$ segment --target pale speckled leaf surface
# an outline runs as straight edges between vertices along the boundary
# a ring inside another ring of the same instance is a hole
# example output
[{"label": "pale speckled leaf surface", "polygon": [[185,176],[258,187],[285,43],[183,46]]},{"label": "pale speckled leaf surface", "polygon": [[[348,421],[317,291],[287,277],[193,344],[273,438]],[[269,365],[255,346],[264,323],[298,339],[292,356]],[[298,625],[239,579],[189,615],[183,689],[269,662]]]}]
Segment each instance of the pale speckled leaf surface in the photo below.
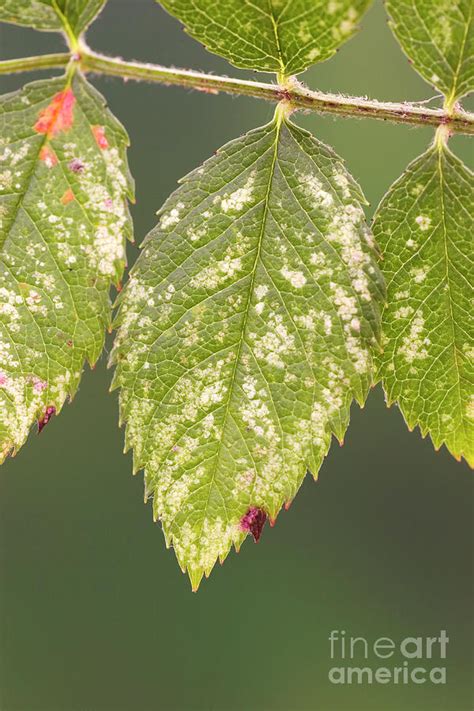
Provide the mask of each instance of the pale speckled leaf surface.
[{"label": "pale speckled leaf surface", "polygon": [[472,279],[473,275],[472,250],[474,230],[474,177],[467,167],[446,148],[435,146],[413,162],[402,177],[393,185],[377,211],[373,228],[384,255],[382,266],[387,283],[388,304],[382,317],[384,353],[380,361],[380,371],[389,402],[397,401],[410,428],[419,425],[423,435],[429,434],[437,448],[444,443],[456,458],[463,456],[474,464],[474,343]]},{"label": "pale speckled leaf surface", "polygon": [[402,47],[419,73],[447,97],[448,102],[451,106],[456,100],[474,89],[474,0],[388,0],[386,4],[391,20],[390,24]]},{"label": "pale speckled leaf surface", "polygon": [[71,82],[65,77],[32,83],[15,93],[0,98],[0,460],[23,445],[33,422],[54,410],[59,411],[67,396],[72,396],[77,388],[85,360],[94,363],[102,351],[105,332],[111,321],[109,290],[112,281],[117,282],[123,271],[125,255],[125,238],[132,233],[126,198],[133,193],[125,153],[128,140],[123,128],[106,109],[103,99],[82,77],[76,76]]},{"label": "pale speckled leaf surface", "polygon": [[190,35],[205,45],[207,49],[224,57],[237,67],[291,75],[300,73],[313,64],[327,59],[333,55],[339,46],[353,35],[363,14],[373,0],[191,0],[160,0],[161,5],[183,22]]},{"label": "pale speckled leaf surface", "polygon": [[32,27],[39,30],[54,31],[64,30],[68,24],[74,36],[79,36],[95,18],[108,0],[0,0],[0,21]]},{"label": "pale speckled leaf surface", "polygon": [[160,223],[147,237],[143,251],[122,294],[118,321],[119,329],[111,360],[117,364],[114,385],[120,387],[121,419],[127,423],[126,448],[134,447],[134,470],[145,469],[145,495],[153,497],[154,516],[161,520],[166,538],[196,589],[203,574],[209,574],[218,556],[223,561],[233,543],[238,548],[246,534],[240,522],[250,510],[258,509],[274,520],[283,504],[293,499],[308,469],[316,476],[334,433],[341,440],[348,425],[350,403],[354,397],[362,404],[372,379],[371,345],[375,343],[383,288],[362,206],[363,196],[338,157],[304,130],[278,119],[232,142],[186,178],[160,211]]}]

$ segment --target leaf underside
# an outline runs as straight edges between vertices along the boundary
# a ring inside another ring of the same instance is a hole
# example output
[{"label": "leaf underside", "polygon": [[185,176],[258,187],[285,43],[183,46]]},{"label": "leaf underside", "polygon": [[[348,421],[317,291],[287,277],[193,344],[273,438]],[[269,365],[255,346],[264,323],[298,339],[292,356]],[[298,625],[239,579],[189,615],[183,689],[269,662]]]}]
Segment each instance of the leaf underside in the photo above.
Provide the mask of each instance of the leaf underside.
[{"label": "leaf underside", "polygon": [[474,465],[474,361],[472,305],[472,240],[474,232],[474,177],[464,164],[445,147],[435,146],[413,162],[384,198],[374,220],[373,230],[384,254],[382,266],[387,283],[388,304],[383,314],[384,352],[379,361],[380,372],[389,403],[397,401],[410,429],[418,425],[423,435],[430,434],[436,449],[444,443],[456,458],[465,457],[470,464]]},{"label": "leaf underside", "polygon": [[386,6],[391,19],[391,26],[402,47],[419,73],[447,97],[449,104],[453,104],[457,99],[474,90],[474,0],[387,0]]},{"label": "leaf underside", "polygon": [[75,36],[79,36],[95,18],[108,0],[0,0],[0,21],[32,27],[39,30],[54,31],[60,31],[65,29],[65,24],[67,24]]},{"label": "leaf underside", "polygon": [[33,422],[38,419],[41,428],[76,390],[85,360],[94,363],[102,351],[105,330],[111,323],[109,289],[112,282],[117,283],[124,269],[124,239],[132,233],[126,198],[133,195],[124,152],[129,141],[122,127],[105,108],[103,98],[79,75],[70,82],[66,77],[31,83],[18,92],[0,97],[0,461],[23,445]]},{"label": "leaf underside", "polygon": [[205,45],[207,49],[225,58],[237,67],[289,75],[300,73],[313,64],[327,59],[333,55],[339,46],[353,35],[362,16],[373,0],[252,0],[222,0],[218,2],[211,0],[160,0],[160,4],[181,21],[190,35]]},{"label": "leaf underside", "polygon": [[112,361],[117,364],[114,385],[120,387],[121,419],[127,423],[126,448],[134,447],[134,470],[145,469],[145,495],[153,497],[154,517],[161,520],[168,545],[172,544],[182,569],[187,570],[195,590],[204,572],[208,576],[218,556],[223,562],[233,543],[238,548],[249,530],[256,539],[266,516],[274,520],[283,504],[292,501],[308,468],[316,476],[334,433],[341,441],[348,424],[350,403],[354,397],[362,404],[371,383],[372,364],[369,349],[377,339],[379,306],[384,291],[362,207],[363,196],[337,156],[305,131],[279,119],[228,144],[200,168],[189,174],[160,211],[160,223],[145,239],[144,248],[122,295]]}]

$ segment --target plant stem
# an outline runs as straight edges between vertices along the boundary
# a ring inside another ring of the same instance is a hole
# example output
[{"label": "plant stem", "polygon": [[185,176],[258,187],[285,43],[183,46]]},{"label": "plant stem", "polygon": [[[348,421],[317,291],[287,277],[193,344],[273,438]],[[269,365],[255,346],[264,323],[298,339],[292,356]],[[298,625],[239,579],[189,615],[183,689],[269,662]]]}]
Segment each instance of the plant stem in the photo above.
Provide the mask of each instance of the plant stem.
[{"label": "plant stem", "polygon": [[221,76],[215,76],[190,70],[177,69],[137,62],[130,62],[117,58],[111,58],[97,53],[87,47],[81,47],[81,65],[86,70],[127,78],[188,87],[211,93],[223,92],[233,94],[239,94],[272,101],[286,100],[293,108],[333,114],[348,117],[367,117],[401,123],[421,126],[426,125],[437,127],[441,125],[449,125],[450,131],[474,135],[474,114],[457,109],[449,114],[442,109],[429,109],[422,105],[407,103],[380,102],[356,97],[349,97],[309,90],[295,80],[284,86],[273,84]]},{"label": "plant stem", "polygon": [[70,53],[56,53],[17,59],[6,60],[0,61],[0,75],[22,72],[33,71],[44,69],[49,69],[67,66],[71,58]]},{"label": "plant stem", "polygon": [[[348,117],[366,117],[398,123],[419,126],[446,126],[449,132],[474,135],[474,114],[455,107],[450,113],[441,108],[430,109],[421,104],[407,103],[383,102],[357,97],[350,97],[310,90],[294,80],[281,85],[207,74],[190,70],[185,70],[138,62],[131,62],[98,54],[82,43],[79,48],[78,60],[83,71],[115,76],[130,79],[187,87],[214,94],[221,92],[243,95],[276,102],[285,101],[295,110],[308,110]],[[55,54],[0,62],[0,74],[66,66],[71,56],[67,54]]]}]

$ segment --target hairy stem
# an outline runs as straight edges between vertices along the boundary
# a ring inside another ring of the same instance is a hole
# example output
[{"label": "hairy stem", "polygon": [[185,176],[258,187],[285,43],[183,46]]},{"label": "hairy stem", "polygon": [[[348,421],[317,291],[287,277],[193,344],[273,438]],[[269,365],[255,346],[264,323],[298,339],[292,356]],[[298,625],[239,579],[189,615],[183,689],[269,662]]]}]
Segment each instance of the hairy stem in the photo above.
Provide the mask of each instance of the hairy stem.
[{"label": "hairy stem", "polygon": [[[130,79],[187,87],[211,93],[222,92],[249,96],[270,101],[284,101],[295,110],[308,110],[348,117],[365,117],[418,126],[446,126],[446,131],[474,135],[474,114],[455,108],[449,112],[441,108],[431,109],[422,104],[383,102],[357,97],[350,97],[310,90],[294,80],[284,85],[280,85],[227,77],[139,62],[130,62],[97,53],[81,43],[77,57],[83,71],[115,76]],[[55,54],[0,62],[0,74],[66,66],[71,56],[67,54]]]},{"label": "hairy stem", "polygon": [[44,69],[49,69],[67,66],[71,58],[70,53],[56,53],[17,59],[6,60],[0,61],[0,75],[22,72],[33,71]]}]

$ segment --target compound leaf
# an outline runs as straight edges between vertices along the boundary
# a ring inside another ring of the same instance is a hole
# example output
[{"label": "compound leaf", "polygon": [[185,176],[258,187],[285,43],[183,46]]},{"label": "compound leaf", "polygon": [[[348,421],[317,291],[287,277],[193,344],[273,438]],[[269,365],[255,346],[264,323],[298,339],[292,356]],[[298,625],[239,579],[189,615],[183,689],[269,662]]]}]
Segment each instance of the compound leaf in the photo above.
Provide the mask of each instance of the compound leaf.
[{"label": "compound leaf", "polygon": [[161,4],[173,15],[183,22],[190,35],[205,45],[207,49],[226,58],[237,67],[278,73],[284,75],[298,74],[314,63],[326,60],[334,54],[338,47],[355,33],[359,21],[372,0],[275,0],[222,0],[218,2],[211,0],[160,0]]},{"label": "compound leaf", "polygon": [[461,97],[474,90],[474,0],[388,0],[386,4],[391,20],[391,26],[402,47],[419,73],[431,84],[444,94],[450,107]]},{"label": "compound leaf", "polygon": [[29,26],[39,30],[59,31],[64,30],[69,34],[77,37],[81,34],[100,12],[107,0],[0,0],[0,21]]},{"label": "compound leaf", "polygon": [[380,372],[389,402],[397,401],[410,429],[419,424],[423,436],[429,433],[437,449],[444,443],[456,458],[463,456],[474,464],[474,396],[473,392],[474,360],[472,308],[472,239],[474,232],[474,175],[441,142],[430,149],[410,165],[405,173],[392,187],[380,205],[373,224],[374,233],[384,253],[383,271],[387,281],[388,304],[383,314],[383,330],[384,352],[380,360]]},{"label": "compound leaf", "polygon": [[80,75],[71,80],[65,77],[33,83],[0,99],[0,460],[23,445],[32,422],[38,419],[40,429],[76,390],[85,360],[94,363],[103,349],[105,328],[111,325],[109,289],[112,281],[118,282],[124,268],[124,238],[132,232],[125,196],[133,194],[124,152],[128,141],[124,130],[106,109],[102,98]]},{"label": "compound leaf", "polygon": [[179,562],[196,589],[204,572],[208,576],[218,556],[223,561],[233,543],[238,548],[249,531],[257,540],[266,517],[274,520],[283,503],[292,501],[308,468],[316,476],[334,433],[341,440],[348,425],[350,403],[354,396],[362,404],[372,380],[372,363],[369,348],[375,341],[383,286],[361,204],[363,196],[337,156],[305,131],[282,119],[278,111],[275,121],[228,144],[200,168],[189,174],[161,210],[159,225],[150,233],[122,296],[112,361],[117,364],[114,385],[120,387],[121,419],[127,423],[126,448],[134,447],[134,470],[145,469],[145,496],[153,496],[154,516],[162,521],[167,543],[173,545]]}]

